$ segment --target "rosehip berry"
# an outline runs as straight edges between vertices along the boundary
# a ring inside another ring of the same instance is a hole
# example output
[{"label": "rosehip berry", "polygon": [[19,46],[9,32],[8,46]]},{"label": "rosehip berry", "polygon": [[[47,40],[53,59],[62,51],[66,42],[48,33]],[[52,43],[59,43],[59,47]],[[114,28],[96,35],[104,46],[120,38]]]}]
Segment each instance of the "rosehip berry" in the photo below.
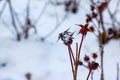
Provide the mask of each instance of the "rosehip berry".
[{"label": "rosehip berry", "polygon": [[95,60],[97,57],[98,57],[96,53],[93,53],[92,56]]},{"label": "rosehip berry", "polygon": [[85,55],[84,60],[85,61],[87,62],[91,59],[86,55]]},{"label": "rosehip berry", "polygon": [[88,67],[90,70],[94,70],[98,69],[99,65],[99,64],[93,61],[94,62],[90,62],[88,63]]}]

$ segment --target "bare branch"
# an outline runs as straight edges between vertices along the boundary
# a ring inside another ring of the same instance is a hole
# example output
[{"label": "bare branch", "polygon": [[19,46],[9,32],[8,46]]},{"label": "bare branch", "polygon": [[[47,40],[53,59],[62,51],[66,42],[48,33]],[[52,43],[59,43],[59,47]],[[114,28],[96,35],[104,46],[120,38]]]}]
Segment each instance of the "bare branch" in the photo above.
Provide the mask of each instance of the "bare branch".
[{"label": "bare branch", "polygon": [[66,14],[60,22],[56,24],[55,28],[44,37],[44,39],[48,37],[54,33],[61,25],[66,19],[68,16],[68,14]]},{"label": "bare branch", "polygon": [[3,26],[4,24],[6,28],[14,35],[15,35],[14,31],[10,28],[8,24],[2,19],[1,18],[1,22],[3,23]]},{"label": "bare branch", "polygon": [[11,3],[11,2],[12,1],[8,0],[7,1],[9,5],[10,12],[12,21],[12,24],[17,34],[19,33],[16,25],[14,16],[13,9]]},{"label": "bare branch", "polygon": [[115,80],[119,80],[119,63],[117,63],[117,79]]},{"label": "bare branch", "polygon": [[37,23],[39,20],[39,18],[40,20],[42,16],[46,9],[48,4],[49,4],[49,0],[48,3],[47,1],[42,10],[35,21],[34,20],[33,25],[37,24]]},{"label": "bare branch", "polygon": [[7,0],[6,0],[0,12],[0,18],[6,6],[7,2]]}]

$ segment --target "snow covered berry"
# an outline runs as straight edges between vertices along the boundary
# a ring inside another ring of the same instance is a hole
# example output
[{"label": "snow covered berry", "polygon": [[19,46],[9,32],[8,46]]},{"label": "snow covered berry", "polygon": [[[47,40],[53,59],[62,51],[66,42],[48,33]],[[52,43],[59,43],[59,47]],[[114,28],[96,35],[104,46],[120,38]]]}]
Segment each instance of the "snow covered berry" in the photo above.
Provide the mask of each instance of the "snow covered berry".
[{"label": "snow covered berry", "polygon": [[72,37],[74,33],[70,32],[68,32],[69,29],[65,31],[61,33],[60,32],[58,39],[61,39],[64,43],[64,44],[68,46],[69,45],[71,45],[73,41],[73,37]]}]

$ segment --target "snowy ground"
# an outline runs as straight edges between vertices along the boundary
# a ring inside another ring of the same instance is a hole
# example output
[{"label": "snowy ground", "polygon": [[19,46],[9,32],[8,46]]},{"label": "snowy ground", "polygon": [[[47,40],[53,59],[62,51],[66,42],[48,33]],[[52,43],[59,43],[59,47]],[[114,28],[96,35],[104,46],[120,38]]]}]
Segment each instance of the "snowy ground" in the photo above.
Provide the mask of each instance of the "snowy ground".
[{"label": "snowy ground", "polygon": [[[90,3],[86,0],[81,2],[80,11],[76,14],[69,13],[68,17],[59,28],[58,28],[56,32],[49,37],[47,39],[44,43],[40,41],[40,37],[43,36],[43,37],[53,29],[56,24],[56,19],[54,15],[56,11],[57,15],[58,13],[59,20],[63,20],[62,19],[66,13],[64,10],[64,6],[63,5],[57,6],[56,7],[50,4],[47,7],[44,13],[41,18],[37,24],[38,34],[34,36],[32,31],[31,30],[31,35],[29,39],[20,41],[20,42],[15,41],[14,37],[9,31],[2,23],[0,20],[0,70],[0,80],[26,80],[25,74],[27,73],[31,73],[32,75],[32,80],[72,80],[72,74],[68,55],[67,48],[63,45],[61,41],[56,42],[59,33],[62,32],[70,27],[71,27],[71,31],[76,31],[77,33],[79,26],[78,28],[75,24],[83,23],[84,25],[85,21],[85,15],[89,9],[88,10],[89,5],[86,5],[86,7],[82,7],[85,3],[89,4]],[[116,64],[119,63],[120,65],[120,40],[111,40],[105,47],[104,66],[105,76],[105,80],[116,80],[116,73],[117,75],[116,68]],[[84,56],[84,53],[87,54],[98,51],[98,47],[96,38],[92,35],[94,34],[89,33],[86,37],[86,38],[83,45],[82,52],[83,53],[81,57]],[[41,9],[45,4],[48,0],[31,0],[31,10],[32,8],[31,15],[32,13],[31,19],[35,20]],[[24,17],[25,7],[27,0],[12,0],[13,8],[14,8],[16,12],[20,13],[21,17]],[[85,80],[87,73],[88,75],[88,70],[83,67],[80,67],[78,74],[78,80]],[[11,24],[10,21],[9,8],[5,7],[7,8],[1,18],[8,22],[5,23]],[[94,80],[99,80],[100,70],[98,69],[99,70],[94,72]],[[0,1],[0,6],[2,6],[4,2],[5,1]],[[75,34],[76,36],[74,37],[78,38],[79,35]],[[98,57],[98,61],[99,63],[99,59]]]}]

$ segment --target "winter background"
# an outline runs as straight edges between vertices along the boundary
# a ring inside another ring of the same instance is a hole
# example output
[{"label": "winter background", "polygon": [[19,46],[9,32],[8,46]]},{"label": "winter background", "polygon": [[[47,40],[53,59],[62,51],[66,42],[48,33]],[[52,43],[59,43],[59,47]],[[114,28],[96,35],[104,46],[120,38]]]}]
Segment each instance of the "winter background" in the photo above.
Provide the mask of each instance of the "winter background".
[{"label": "winter background", "polygon": [[[33,30],[31,29],[29,33],[29,35],[30,35],[28,39],[23,39],[20,41],[16,41],[15,34],[10,31],[10,30],[14,30],[13,29],[11,22],[11,16],[10,16],[8,4],[6,6],[4,10],[4,11],[0,17],[0,80],[27,80],[25,76],[27,73],[31,73],[32,77],[31,80],[72,80],[72,74],[68,53],[67,48],[61,41],[57,41],[58,37],[58,34],[64,31],[70,27],[71,27],[70,31],[74,31],[76,32],[74,37],[76,38],[73,43],[73,48],[75,48],[75,43],[82,37],[76,33],[79,31],[79,27],[75,25],[78,24],[85,24],[86,14],[90,12],[89,8],[90,4],[90,0],[81,0],[78,13],[74,14],[70,12],[66,12],[63,4],[57,5],[53,3],[60,2],[64,2],[64,0],[31,0],[30,5],[30,17],[34,23],[35,19],[36,20],[40,13],[41,13],[40,18],[36,25],[35,25],[37,29],[37,34],[34,34]],[[105,80],[116,80],[117,72],[116,64],[119,63],[120,65],[120,40],[115,40],[113,39],[106,44],[104,50],[105,50],[104,59],[104,66]],[[91,33],[88,33],[85,39],[82,47],[81,58],[86,54],[91,55],[91,53],[99,51],[98,44],[96,37]],[[12,6],[15,11],[19,16],[21,20],[22,24],[24,24],[24,20],[26,9],[26,7],[28,0],[11,0]],[[78,76],[78,80],[85,80],[87,75],[89,71],[83,67],[79,67]],[[46,41],[41,41],[41,37],[43,37],[47,35],[56,27],[57,23],[57,19],[59,21],[58,22],[62,22],[60,26],[55,30],[56,31],[44,40]],[[94,80],[99,80],[100,76],[100,69],[99,69],[94,72]],[[115,5],[118,0],[113,0],[110,2],[110,6],[109,6],[111,10],[114,10],[115,6]],[[0,3],[0,10],[1,10],[6,0],[1,0]],[[105,19],[109,19],[109,15],[108,17],[106,13]],[[119,13],[116,17],[120,18]],[[97,61],[100,62],[98,57]]]}]

